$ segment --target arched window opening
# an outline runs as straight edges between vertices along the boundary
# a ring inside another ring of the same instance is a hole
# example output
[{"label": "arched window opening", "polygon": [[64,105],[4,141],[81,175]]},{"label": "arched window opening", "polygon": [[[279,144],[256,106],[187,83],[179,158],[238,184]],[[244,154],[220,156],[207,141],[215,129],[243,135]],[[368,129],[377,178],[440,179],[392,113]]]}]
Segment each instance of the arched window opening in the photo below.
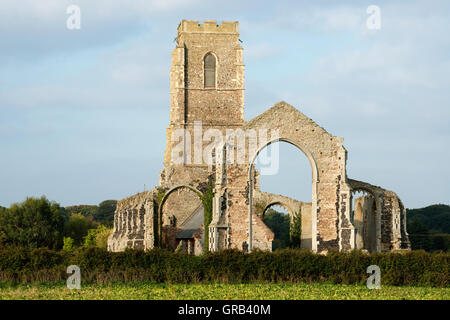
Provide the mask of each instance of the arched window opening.
[{"label": "arched window opening", "polygon": [[355,236],[355,249],[363,249],[374,253],[377,249],[376,218],[376,200],[372,193],[362,190],[352,190],[352,208],[350,216],[350,220],[355,229],[354,228]]},{"label": "arched window opening", "polygon": [[[309,249],[313,249],[312,237],[313,233],[312,204],[312,167],[304,153],[300,148],[287,141],[280,140],[265,146],[254,160],[255,169],[253,174],[254,180],[252,188],[255,197],[254,208],[254,214],[262,217],[264,224],[275,233],[272,243],[272,250],[289,247],[299,247]],[[260,209],[264,209],[263,214],[259,215]],[[266,204],[267,198],[270,205]],[[260,196],[262,193],[266,198]]]},{"label": "arched window opening", "polygon": [[265,210],[263,222],[271,229],[274,234],[274,239],[272,243],[272,250],[287,248],[290,246],[290,218],[287,210],[282,206],[274,204],[270,206]]},{"label": "arched window opening", "polygon": [[214,88],[216,85],[216,59],[214,55],[210,53],[207,53],[204,59],[204,85],[205,87]]},{"label": "arched window opening", "polygon": [[311,202],[312,197],[311,192],[312,172],[310,163],[304,153],[297,147],[285,141],[279,141],[266,146],[258,155],[255,159],[255,167],[258,172],[263,172],[261,168],[273,168],[274,170],[270,171],[266,169],[269,174],[263,174],[258,177],[261,191],[267,192],[275,194],[280,194],[300,201]]},{"label": "arched window opening", "polygon": [[159,218],[159,243],[160,247],[173,251],[177,250],[191,254],[199,255],[203,253],[203,236],[204,210],[201,198],[199,192],[192,188],[187,186],[178,186],[166,192],[161,201],[158,208]]}]

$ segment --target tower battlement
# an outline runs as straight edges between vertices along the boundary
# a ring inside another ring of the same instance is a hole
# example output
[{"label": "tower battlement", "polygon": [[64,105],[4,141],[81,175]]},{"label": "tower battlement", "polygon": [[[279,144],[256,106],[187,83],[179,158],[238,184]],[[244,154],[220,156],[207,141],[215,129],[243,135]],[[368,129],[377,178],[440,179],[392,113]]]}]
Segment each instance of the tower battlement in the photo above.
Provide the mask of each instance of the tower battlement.
[{"label": "tower battlement", "polygon": [[239,34],[239,21],[222,21],[222,24],[217,24],[216,20],[204,20],[203,24],[201,24],[196,20],[182,20],[178,27],[178,35],[184,32],[191,33],[218,33]]}]

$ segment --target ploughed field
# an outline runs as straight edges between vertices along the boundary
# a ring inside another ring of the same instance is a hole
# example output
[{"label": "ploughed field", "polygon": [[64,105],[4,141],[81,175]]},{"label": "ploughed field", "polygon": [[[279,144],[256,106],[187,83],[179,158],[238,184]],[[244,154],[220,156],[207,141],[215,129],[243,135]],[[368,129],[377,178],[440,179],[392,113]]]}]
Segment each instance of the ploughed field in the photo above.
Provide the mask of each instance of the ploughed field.
[{"label": "ploughed field", "polygon": [[178,284],[152,283],[148,282],[124,284],[120,283],[103,285],[93,284],[81,284],[81,289],[69,290],[64,282],[54,284],[34,284],[30,285],[20,284],[10,284],[0,283],[0,299],[58,299],[85,299],[89,300],[96,299],[136,299],[153,300],[166,299],[170,300],[189,299],[199,300],[208,299],[220,300],[247,299],[272,299],[276,300],[285,299],[293,300],[298,299],[339,299],[386,299],[390,300],[407,299],[441,299],[450,300],[450,288],[419,287],[401,286],[383,286],[379,289],[370,289],[362,285],[348,285],[321,283],[305,284],[252,283],[248,284],[221,284],[217,283],[195,284]]}]

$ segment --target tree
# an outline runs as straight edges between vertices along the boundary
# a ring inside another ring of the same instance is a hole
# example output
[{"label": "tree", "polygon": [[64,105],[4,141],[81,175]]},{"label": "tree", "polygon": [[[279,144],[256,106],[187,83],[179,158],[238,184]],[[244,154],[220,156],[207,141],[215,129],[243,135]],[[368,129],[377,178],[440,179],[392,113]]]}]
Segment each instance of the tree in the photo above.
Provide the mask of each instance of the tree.
[{"label": "tree", "polygon": [[407,209],[407,231],[408,231],[412,249],[423,249],[429,251],[435,251],[437,250],[448,251],[450,238],[450,206],[442,204],[438,204],[434,205],[431,205],[424,208],[416,209]]},{"label": "tree", "polygon": [[[413,218],[418,220],[424,225],[431,231],[439,233],[450,233],[450,206],[442,204],[435,204],[423,208],[417,209],[407,209],[407,221],[412,220]],[[410,226],[408,224],[408,231]]]},{"label": "tree", "polygon": [[80,205],[70,206],[66,207],[66,209],[70,215],[76,214],[80,214],[89,219],[92,219],[98,222],[108,226],[113,226],[114,217],[115,209],[116,211],[117,200],[106,200],[102,202],[97,206],[95,205]]},{"label": "tree", "polygon": [[208,178],[208,183],[200,198],[202,202],[204,213],[204,241],[203,245],[204,249],[204,253],[209,251],[209,227],[212,220],[213,203],[214,193],[214,182],[212,178]]},{"label": "tree", "polygon": [[107,228],[105,227],[97,233],[95,240],[96,246],[102,248],[106,249],[107,248],[107,244],[108,238],[112,232],[113,231],[111,228]]},{"label": "tree", "polygon": [[73,206],[69,206],[65,208],[67,211],[69,216],[75,214],[80,214],[87,218],[89,218],[94,219],[94,218],[98,213],[98,206],[94,205],[77,205]]},{"label": "tree", "polygon": [[448,234],[433,234],[432,237],[432,250],[447,251],[449,251],[448,250],[450,246],[450,235]]},{"label": "tree", "polygon": [[289,235],[290,225],[289,216],[269,208],[266,213],[264,218],[264,222],[274,233],[274,239],[272,243],[272,248],[273,250],[281,248],[286,248],[289,246],[290,234]]},{"label": "tree", "polygon": [[293,219],[291,229],[291,233],[290,246],[294,248],[300,248],[301,246],[301,238],[302,224],[301,207],[300,207],[298,212],[295,213]]},{"label": "tree", "polygon": [[86,235],[84,244],[86,247],[95,246],[106,249],[107,245],[107,240],[109,236],[112,231],[113,230],[109,229],[103,225],[99,225],[96,229],[90,229],[88,232],[87,237]]},{"label": "tree", "polygon": [[68,220],[65,225],[64,232],[65,236],[69,237],[73,239],[76,246],[79,246],[83,244],[84,238],[88,235],[88,231],[97,227],[97,224],[91,220],[80,214],[72,214]]},{"label": "tree", "polygon": [[64,226],[63,209],[58,203],[49,201],[46,197],[42,196],[41,198],[34,198],[30,197],[21,203],[12,204],[9,208],[0,210],[0,240],[2,244],[9,245],[17,245],[30,248],[47,247],[51,249],[61,248],[63,231]]},{"label": "tree", "polygon": [[428,229],[418,218],[413,218],[408,223],[408,227],[409,237],[411,244],[411,248],[414,250],[420,250],[420,249],[428,251],[432,250],[432,240]]},{"label": "tree", "polygon": [[112,226],[114,219],[114,214],[116,209],[117,201],[115,200],[105,200],[99,204],[97,212],[94,216],[95,220],[109,226]]},{"label": "tree", "polygon": [[65,251],[69,251],[73,250],[74,246],[74,240],[72,238],[68,237],[64,237],[63,240],[63,246],[62,250]]}]

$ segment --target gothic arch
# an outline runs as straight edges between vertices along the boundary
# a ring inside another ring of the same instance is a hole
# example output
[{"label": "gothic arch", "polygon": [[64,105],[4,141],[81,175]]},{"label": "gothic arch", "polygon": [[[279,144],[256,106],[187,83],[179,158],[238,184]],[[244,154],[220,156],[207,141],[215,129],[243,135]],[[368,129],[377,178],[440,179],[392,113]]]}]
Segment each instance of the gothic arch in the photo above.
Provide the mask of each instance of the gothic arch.
[{"label": "gothic arch", "polygon": [[316,160],[314,158],[312,154],[303,144],[298,141],[295,141],[289,138],[283,137],[279,138],[278,138],[271,140],[262,146],[260,146],[258,150],[256,152],[251,159],[250,164],[252,167],[257,157],[263,149],[274,143],[281,142],[285,142],[290,144],[297,148],[304,153],[308,160],[312,169],[312,181],[318,181],[318,172]]},{"label": "gothic arch", "polygon": [[[310,224],[308,229],[310,236],[308,247],[316,252],[326,252],[330,250],[352,250],[353,228],[349,222],[350,216],[350,187],[347,181],[346,168],[347,152],[343,146],[343,139],[332,135],[298,110],[284,102],[279,102],[262,114],[249,121],[241,128],[248,136],[248,146],[239,146],[230,150],[246,152],[245,163],[225,162],[228,146],[218,153],[219,162],[216,167],[216,186],[222,195],[230,196],[223,210],[227,212],[225,223],[230,226],[228,248],[235,248],[240,249],[244,247],[265,249],[269,240],[263,229],[260,222],[252,212],[255,199],[253,175],[255,159],[265,147],[276,142],[286,142],[300,149],[307,158],[311,167],[311,187]],[[256,130],[261,139],[254,140],[251,130]],[[220,207],[216,207],[217,220],[222,211]]]},{"label": "gothic arch", "polygon": [[[374,220],[375,228],[375,233],[376,239],[372,249],[373,252],[377,252],[381,251],[381,223],[382,207],[382,203],[383,193],[381,188],[370,185],[366,183],[353,180],[349,179],[349,184],[351,189],[350,192],[351,197],[350,202],[351,207],[350,211],[352,212],[358,208],[353,208],[353,194],[357,192],[364,192],[372,196],[374,200],[373,205],[376,207],[372,210],[375,217],[375,222]],[[354,234],[355,248],[357,248],[356,243],[356,237],[358,236],[355,230]],[[353,228],[355,222],[351,221]],[[368,244],[364,242],[365,248],[366,248]]]},{"label": "gothic arch", "polygon": [[264,209],[262,213],[262,218],[264,218],[267,211],[269,209],[274,206],[278,206],[282,207],[287,211],[290,218],[293,216],[294,212],[290,206],[285,203],[281,201],[274,201],[270,203],[264,208]]},{"label": "gothic arch", "polygon": [[[252,230],[253,202],[253,173],[254,163],[256,158],[263,149],[274,143],[285,142],[290,144],[296,147],[303,152],[308,159],[311,167],[312,173],[312,193],[311,200],[312,208],[311,212],[312,218],[311,229],[312,227],[311,233],[312,235],[316,234],[317,226],[317,192],[318,172],[317,165],[316,161],[310,151],[301,143],[285,137],[281,137],[269,141],[258,149],[251,159],[250,164],[248,171],[248,181],[249,203],[248,207],[249,217],[249,225],[248,229],[249,239],[249,249],[252,250],[252,240],[253,234]],[[312,249],[315,250],[317,249],[317,243],[315,238],[313,236],[312,243]],[[288,211],[290,216],[292,216],[291,212]]]},{"label": "gothic arch", "polygon": [[189,185],[178,185],[171,188],[166,192],[165,193],[160,202],[158,206],[158,236],[159,242],[161,245],[162,229],[163,208],[163,207],[165,203],[171,194],[176,191],[183,188],[187,189],[193,192],[198,196],[200,200],[203,195],[204,194],[197,189]]}]

